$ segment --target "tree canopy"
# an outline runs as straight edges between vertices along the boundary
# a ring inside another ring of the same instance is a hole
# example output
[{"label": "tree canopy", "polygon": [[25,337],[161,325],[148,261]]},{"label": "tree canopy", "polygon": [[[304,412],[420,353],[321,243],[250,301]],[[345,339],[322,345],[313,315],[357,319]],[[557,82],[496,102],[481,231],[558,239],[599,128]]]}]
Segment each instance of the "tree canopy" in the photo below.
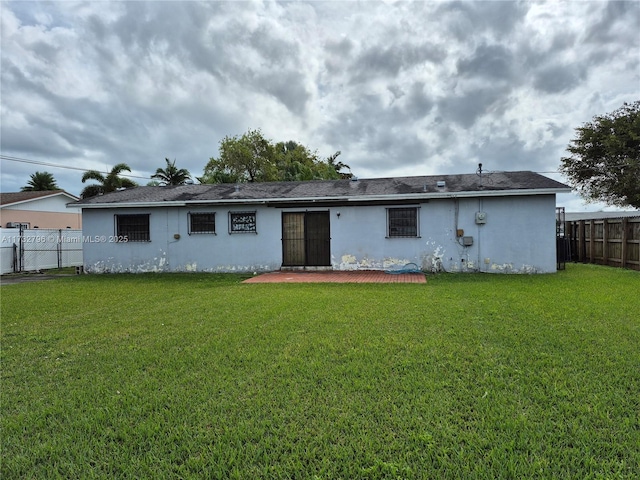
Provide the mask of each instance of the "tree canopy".
[{"label": "tree canopy", "polygon": [[122,162],[114,166],[110,172],[106,176],[96,170],[90,170],[84,173],[82,177],[83,184],[88,180],[96,180],[98,184],[87,185],[81,193],[81,198],[87,198],[115,191],[122,188],[132,188],[137,186],[137,183],[129,179],[119,176],[124,171],[131,171],[130,167]]},{"label": "tree canopy", "polygon": [[589,201],[602,201],[608,204],[623,207],[628,206],[640,208],[640,100],[633,103],[624,103],[623,106],[611,113],[594,117],[593,120],[576,129],[576,135],[567,148],[570,156],[562,158],[560,170],[567,176],[571,185],[578,190],[581,196]]},{"label": "tree canopy", "polygon": [[175,166],[176,161],[171,162],[168,158],[165,158],[166,166],[165,168],[158,168],[155,174],[150,177],[153,179],[157,179],[160,185],[185,185],[191,178],[189,171],[185,169],[179,169]]},{"label": "tree canopy", "polygon": [[58,190],[59,188],[52,174],[48,172],[40,172],[38,171],[30,175],[30,179],[27,183],[27,185],[21,188],[21,191],[41,191]]},{"label": "tree canopy", "polygon": [[250,130],[241,136],[226,137],[220,142],[219,157],[210,159],[205,168],[203,176],[197,179],[202,183],[234,183],[280,181],[294,181],[347,178],[352,174],[340,173],[341,168],[350,168],[341,162],[335,162],[340,152],[334,154],[326,160],[321,160],[316,153],[311,151],[305,146],[293,141],[275,143],[265,138],[260,130]]}]

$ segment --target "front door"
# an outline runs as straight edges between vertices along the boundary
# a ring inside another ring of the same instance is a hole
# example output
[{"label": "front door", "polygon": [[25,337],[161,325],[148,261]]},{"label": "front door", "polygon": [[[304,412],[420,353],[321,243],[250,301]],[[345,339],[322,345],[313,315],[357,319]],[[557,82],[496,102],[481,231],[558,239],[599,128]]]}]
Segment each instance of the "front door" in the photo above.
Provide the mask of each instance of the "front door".
[{"label": "front door", "polygon": [[331,266],[330,249],[330,234],[329,211],[322,212],[290,212],[282,213],[283,266]]}]

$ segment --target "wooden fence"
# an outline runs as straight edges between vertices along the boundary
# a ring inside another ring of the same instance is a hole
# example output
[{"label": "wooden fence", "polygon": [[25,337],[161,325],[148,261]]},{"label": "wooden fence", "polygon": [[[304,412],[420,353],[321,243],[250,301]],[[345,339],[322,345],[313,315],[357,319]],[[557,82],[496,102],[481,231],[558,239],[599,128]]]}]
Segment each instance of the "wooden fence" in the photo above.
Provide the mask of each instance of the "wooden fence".
[{"label": "wooden fence", "polygon": [[636,270],[640,270],[640,216],[634,217],[612,218],[569,221],[565,222],[565,236],[569,238],[571,253],[571,259],[576,262],[593,263]]}]

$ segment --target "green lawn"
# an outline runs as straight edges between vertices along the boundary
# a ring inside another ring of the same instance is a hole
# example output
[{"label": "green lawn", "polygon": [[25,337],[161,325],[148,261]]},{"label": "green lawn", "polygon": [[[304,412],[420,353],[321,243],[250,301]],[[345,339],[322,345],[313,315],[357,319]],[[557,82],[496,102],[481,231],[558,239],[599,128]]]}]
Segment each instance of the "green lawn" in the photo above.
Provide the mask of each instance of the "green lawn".
[{"label": "green lawn", "polygon": [[1,287],[1,380],[0,391],[2,479],[103,478],[316,478],[321,479],[437,478],[634,478],[640,470],[640,273],[598,266],[572,265],[555,275],[510,276],[467,274],[429,276],[427,284],[241,284],[242,276],[201,274],[86,275]]}]

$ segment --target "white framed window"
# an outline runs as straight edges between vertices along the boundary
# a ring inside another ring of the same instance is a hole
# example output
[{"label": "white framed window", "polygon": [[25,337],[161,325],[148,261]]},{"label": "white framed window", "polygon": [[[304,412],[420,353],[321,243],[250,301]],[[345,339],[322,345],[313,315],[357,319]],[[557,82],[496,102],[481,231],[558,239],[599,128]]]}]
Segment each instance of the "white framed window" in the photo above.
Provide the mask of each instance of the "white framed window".
[{"label": "white framed window", "polygon": [[215,225],[215,212],[189,212],[189,235],[194,234],[216,234]]},{"label": "white framed window", "polygon": [[257,233],[256,224],[256,211],[246,211],[244,212],[229,212],[229,234],[240,233]]},{"label": "white framed window", "polygon": [[419,227],[419,207],[403,207],[401,208],[387,208],[387,238],[414,238],[420,236]]}]

